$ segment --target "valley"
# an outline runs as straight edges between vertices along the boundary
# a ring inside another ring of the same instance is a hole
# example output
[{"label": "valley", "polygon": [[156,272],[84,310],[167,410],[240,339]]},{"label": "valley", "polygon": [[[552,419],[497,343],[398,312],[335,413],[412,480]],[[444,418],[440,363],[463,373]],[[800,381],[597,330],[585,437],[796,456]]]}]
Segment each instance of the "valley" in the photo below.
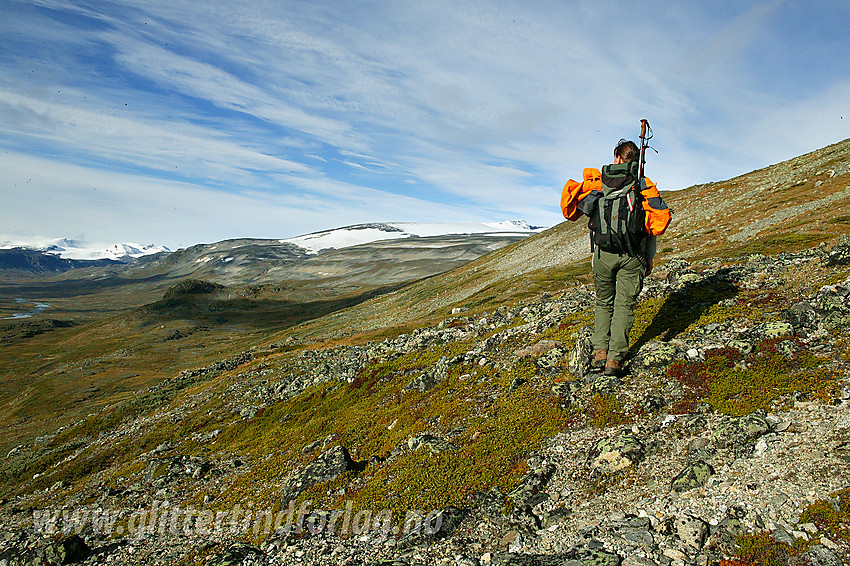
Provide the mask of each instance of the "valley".
[{"label": "valley", "polygon": [[[3,317],[22,310],[14,298],[51,304],[39,314],[0,324],[4,451],[0,510],[6,534],[0,553],[11,565],[77,546],[84,562],[199,564],[608,564],[615,565],[746,564],[747,548],[776,554],[780,564],[837,564],[850,557],[850,483],[850,369],[850,302],[850,139],[810,154],[726,181],[663,194],[674,220],[659,244],[659,265],[646,283],[636,314],[628,376],[611,380],[589,370],[593,295],[585,224],[562,223],[531,237],[454,236],[380,241],[309,255],[281,242],[237,240],[199,246],[121,266],[92,267],[44,277],[8,279],[0,287]],[[382,511],[399,526],[412,509],[441,517],[435,532],[264,530],[260,511],[286,511],[289,502],[319,522],[322,510],[372,517]],[[82,510],[116,513],[113,531],[86,522],[61,534],[61,521],[35,526],[36,517]],[[179,527],[138,531],[141,517],[161,516],[188,517]],[[240,518],[217,530],[204,522],[206,515]]]}]

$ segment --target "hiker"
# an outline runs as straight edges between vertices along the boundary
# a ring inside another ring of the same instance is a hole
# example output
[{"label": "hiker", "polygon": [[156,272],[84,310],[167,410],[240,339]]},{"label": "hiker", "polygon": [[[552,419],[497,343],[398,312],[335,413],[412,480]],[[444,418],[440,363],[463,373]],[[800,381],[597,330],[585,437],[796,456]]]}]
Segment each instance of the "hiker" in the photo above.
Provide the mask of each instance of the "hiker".
[{"label": "hiker", "polygon": [[[589,216],[592,264],[596,296],[594,316],[594,330],[591,340],[594,351],[592,366],[610,376],[621,376],[624,361],[629,351],[629,334],[634,323],[634,307],[646,276],[652,271],[656,249],[656,237],[665,231],[671,219],[671,212],[662,199],[654,183],[642,175],[642,153],[634,141],[620,140],[614,151],[614,163],[601,169],[585,169],[582,184],[570,179],[564,187],[561,200],[561,207],[565,218],[575,221],[583,215]],[[644,130],[640,138],[644,141]]]}]

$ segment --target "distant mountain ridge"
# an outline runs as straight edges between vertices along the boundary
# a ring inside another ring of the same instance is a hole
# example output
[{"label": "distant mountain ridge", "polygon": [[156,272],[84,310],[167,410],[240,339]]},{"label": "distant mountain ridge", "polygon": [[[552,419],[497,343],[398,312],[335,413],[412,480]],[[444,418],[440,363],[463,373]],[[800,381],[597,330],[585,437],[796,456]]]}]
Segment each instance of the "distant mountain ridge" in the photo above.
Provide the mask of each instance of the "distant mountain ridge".
[{"label": "distant mountain ridge", "polygon": [[498,248],[508,242],[536,234],[545,228],[530,225],[524,220],[485,223],[473,222],[435,223],[383,222],[354,225],[303,235],[288,239],[247,239],[225,240],[210,244],[199,244],[173,251],[166,246],[131,242],[111,244],[94,244],[67,238],[22,242],[18,240],[0,240],[0,270],[36,273],[58,273],[78,268],[131,265],[143,258],[142,267],[150,266],[150,262],[171,257],[167,264],[174,267],[191,257],[190,261],[178,269],[185,277],[195,272],[220,272],[225,268],[232,271],[234,266],[273,260],[277,266],[318,254],[362,245],[389,245],[392,240],[411,239],[426,239],[420,244],[427,248],[462,246],[462,240],[469,239],[469,247],[479,249],[469,260],[487,250],[488,241]]},{"label": "distant mountain ridge", "polygon": [[[432,223],[400,222],[381,222],[353,225],[311,233],[287,239],[280,239],[279,243],[291,243],[311,254],[328,249],[337,249],[389,239],[474,234],[517,234],[530,235],[542,231],[545,227],[530,226],[524,219],[507,221],[478,223],[474,222]],[[171,249],[165,245],[143,244],[128,242],[109,244],[93,243],[67,238],[47,239],[39,238],[27,239],[14,238],[0,241],[0,250],[21,249],[53,255],[64,259],[81,261],[100,260],[124,261],[162,253],[172,253]]]},{"label": "distant mountain ridge", "polygon": [[63,259],[83,261],[100,260],[110,260],[119,261],[162,253],[170,253],[171,251],[167,246],[151,244],[144,245],[133,242],[116,243],[112,244],[92,243],[66,238],[48,239],[33,239],[29,240],[13,239],[0,243],[0,250],[13,249],[18,248],[57,256]]},{"label": "distant mountain ridge", "polygon": [[119,264],[122,262],[112,259],[80,260],[64,258],[55,254],[19,247],[7,249],[0,249],[0,271],[21,272],[39,274],[64,272],[69,270],[84,267],[99,267]]}]

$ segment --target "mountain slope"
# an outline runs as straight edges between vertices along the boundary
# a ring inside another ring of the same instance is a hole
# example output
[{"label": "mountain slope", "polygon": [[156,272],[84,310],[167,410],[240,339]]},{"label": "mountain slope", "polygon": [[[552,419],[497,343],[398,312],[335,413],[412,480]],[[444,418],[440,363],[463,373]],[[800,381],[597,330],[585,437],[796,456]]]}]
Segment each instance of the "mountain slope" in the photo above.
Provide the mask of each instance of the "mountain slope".
[{"label": "mountain slope", "polygon": [[[222,353],[197,366],[169,359],[166,380],[113,398],[79,402],[96,410],[72,425],[14,447],[2,465],[2,522],[9,535],[0,541],[0,559],[31,560],[55,550],[49,515],[72,526],[74,517],[59,511],[87,509],[83,540],[95,553],[90,561],[191,563],[372,564],[383,558],[399,564],[713,564],[751,548],[781,564],[840,564],[850,558],[850,457],[850,346],[844,337],[850,329],[850,242],[842,193],[850,180],[850,140],[785,163],[725,182],[663,195],[676,212],[673,225],[661,244],[661,264],[647,281],[637,311],[628,376],[612,380],[588,370],[593,291],[586,281],[586,227],[565,223],[440,274],[285,330],[257,329],[212,346]],[[111,333],[134,332],[168,312],[212,316],[232,292],[208,283],[186,284],[130,316],[109,321]],[[68,370],[127,371],[116,350],[76,360],[43,360],[54,380],[45,388],[81,383],[81,373],[69,380]],[[309,516],[298,533],[275,530],[268,518],[290,502]],[[402,523],[415,509],[440,521],[436,530],[412,532]],[[196,350],[204,343],[200,330],[188,338]],[[333,525],[344,533],[317,532],[316,524]],[[69,345],[79,348],[95,334],[82,334]],[[115,523],[105,529],[103,512],[114,512]],[[759,564],[741,553],[735,564]]]},{"label": "mountain slope", "polygon": [[[660,238],[657,260],[662,263],[680,257],[692,258],[793,250],[819,243],[833,242],[850,231],[850,139],[816,151],[727,181],[663,192],[663,197],[674,212],[673,222],[665,235]],[[535,292],[537,281],[560,282],[563,278],[589,273],[589,245],[585,223],[580,220],[574,223],[564,222],[539,234],[470,263],[458,269],[412,285],[399,292],[372,300],[352,309],[332,315],[303,330],[304,338],[335,332],[365,331],[424,318],[444,316],[454,307],[488,305]]]}]

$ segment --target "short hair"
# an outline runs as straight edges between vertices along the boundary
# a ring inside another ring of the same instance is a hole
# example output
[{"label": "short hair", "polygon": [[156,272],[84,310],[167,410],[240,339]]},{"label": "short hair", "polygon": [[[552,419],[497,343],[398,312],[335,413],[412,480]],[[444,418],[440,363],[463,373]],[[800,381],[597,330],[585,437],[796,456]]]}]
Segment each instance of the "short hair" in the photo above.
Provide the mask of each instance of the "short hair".
[{"label": "short hair", "polygon": [[614,156],[621,158],[623,162],[627,163],[638,159],[639,149],[635,142],[628,140],[620,139],[614,150]]}]

